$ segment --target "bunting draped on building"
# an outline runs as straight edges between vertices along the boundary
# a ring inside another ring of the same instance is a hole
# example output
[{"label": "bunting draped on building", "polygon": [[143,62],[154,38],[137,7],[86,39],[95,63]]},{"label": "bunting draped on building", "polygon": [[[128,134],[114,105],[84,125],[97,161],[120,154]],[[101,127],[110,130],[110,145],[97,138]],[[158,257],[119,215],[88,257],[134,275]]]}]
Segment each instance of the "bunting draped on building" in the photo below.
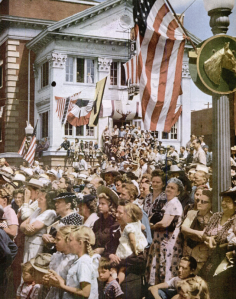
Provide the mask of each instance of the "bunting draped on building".
[{"label": "bunting draped on building", "polygon": [[138,71],[138,59],[137,55],[134,55],[131,59],[124,64],[123,64],[125,71],[125,73],[126,81],[130,82],[129,83],[129,85],[137,85],[139,84]]},{"label": "bunting draped on building", "polygon": [[144,128],[148,130],[169,132],[177,115],[180,115],[181,111],[175,112],[178,97],[181,91],[182,64],[185,41],[185,36],[183,31],[163,0],[151,0],[147,1],[141,0],[134,0],[134,9],[133,13],[134,17],[136,33],[136,41],[138,60],[138,73],[140,84],[140,97],[142,108],[142,117],[144,124]]},{"label": "bunting draped on building", "polygon": [[114,119],[123,121],[128,120],[126,121],[131,120],[136,118],[141,117],[141,107],[140,102],[132,102],[131,105],[127,105],[124,101],[110,100],[103,100],[101,108],[100,117],[111,117]]}]

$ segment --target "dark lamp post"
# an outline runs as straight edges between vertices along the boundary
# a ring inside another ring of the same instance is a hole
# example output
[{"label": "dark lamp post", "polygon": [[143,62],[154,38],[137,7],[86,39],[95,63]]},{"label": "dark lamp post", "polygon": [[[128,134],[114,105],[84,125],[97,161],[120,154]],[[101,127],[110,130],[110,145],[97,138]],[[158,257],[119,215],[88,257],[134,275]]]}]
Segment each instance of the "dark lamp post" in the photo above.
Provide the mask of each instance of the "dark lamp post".
[{"label": "dark lamp post", "polygon": [[[230,142],[230,123],[229,102],[229,98],[227,95],[213,94],[212,98],[213,116],[213,189],[213,212],[220,211],[221,207],[221,202],[219,193],[231,187],[231,183]],[[235,3],[235,0],[203,0],[205,9],[206,9],[210,18],[210,25],[214,35],[221,34],[226,34],[230,23],[228,16],[230,15]]]}]

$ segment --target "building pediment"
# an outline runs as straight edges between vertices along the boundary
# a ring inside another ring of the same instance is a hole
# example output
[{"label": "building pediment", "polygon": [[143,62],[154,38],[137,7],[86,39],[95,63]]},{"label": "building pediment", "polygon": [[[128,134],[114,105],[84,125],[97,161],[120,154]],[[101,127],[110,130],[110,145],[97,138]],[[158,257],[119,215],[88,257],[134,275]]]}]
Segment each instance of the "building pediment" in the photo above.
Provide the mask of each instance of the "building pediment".
[{"label": "building pediment", "polygon": [[99,43],[97,42],[107,43],[105,42],[114,43],[119,43],[119,40],[126,41],[129,39],[129,30],[133,27],[132,4],[132,0],[108,0],[99,4],[55,23],[47,28],[26,45],[27,47],[37,52],[46,44],[52,40],[57,39],[85,41]]}]

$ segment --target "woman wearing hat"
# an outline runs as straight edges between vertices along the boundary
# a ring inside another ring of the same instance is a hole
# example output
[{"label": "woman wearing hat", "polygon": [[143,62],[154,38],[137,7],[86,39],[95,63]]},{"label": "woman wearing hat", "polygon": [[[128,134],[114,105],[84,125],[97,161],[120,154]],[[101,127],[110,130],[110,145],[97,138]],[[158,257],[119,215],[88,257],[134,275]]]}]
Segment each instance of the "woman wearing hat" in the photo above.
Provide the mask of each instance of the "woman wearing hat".
[{"label": "woman wearing hat", "polygon": [[151,225],[151,229],[156,233],[150,248],[150,253],[148,257],[147,264],[147,272],[146,270],[147,281],[149,285],[155,285],[161,283],[170,279],[173,277],[178,275],[178,267],[179,261],[182,255],[182,243],[179,237],[180,227],[181,223],[181,219],[183,212],[182,206],[178,198],[184,188],[182,182],[176,178],[171,178],[167,183],[165,191],[167,201],[162,209],[163,213],[162,219],[155,224]]},{"label": "woman wearing hat", "polygon": [[78,258],[73,264],[69,270],[65,280],[54,271],[52,270],[49,271],[51,275],[49,279],[49,284],[56,287],[60,288],[64,291],[63,295],[63,299],[84,298],[93,299],[98,297],[97,272],[97,268],[93,262],[94,256],[92,259],[93,253],[91,246],[95,244],[95,236],[92,229],[84,226],[75,227],[70,235],[69,240],[70,253],[74,254],[78,256]]},{"label": "woman wearing hat", "polygon": [[98,212],[99,210],[99,218],[94,224],[93,230],[95,234],[96,240],[94,247],[96,253],[102,254],[104,250],[105,246],[109,240],[110,236],[110,230],[111,226],[115,224],[116,220],[115,215],[119,199],[118,195],[112,190],[111,189],[104,186],[99,186],[97,190],[98,197],[99,201]]},{"label": "woman wearing hat", "polygon": [[56,232],[61,226],[68,225],[82,225],[83,221],[83,219],[75,210],[77,206],[77,198],[75,194],[67,192],[68,193],[61,193],[56,196],[53,200],[55,203],[55,207],[57,215],[57,217],[54,221],[47,229],[47,233],[43,234],[42,238],[44,242],[45,245],[50,252],[55,252],[55,248],[51,245],[54,243],[54,238],[56,234]]},{"label": "woman wearing hat", "polygon": [[[236,223],[236,215],[235,211],[236,207],[236,188],[232,188],[221,193],[222,199],[221,205],[222,211],[213,214],[208,223],[204,231],[202,239],[209,248],[210,250],[210,254],[206,262],[199,273],[209,284],[211,293],[211,298],[223,298],[227,293],[227,298],[234,298],[235,294],[235,284],[236,270],[234,264],[235,257],[233,251],[235,249]],[[231,256],[231,264],[229,262]]]},{"label": "woman wearing hat", "polygon": [[30,217],[21,224],[20,229],[25,235],[24,256],[23,261],[24,263],[35,257],[39,253],[43,252],[43,244],[42,235],[46,233],[46,228],[53,223],[56,217],[56,213],[54,209],[54,204],[53,200],[56,196],[56,192],[49,189],[50,188],[41,189],[38,199],[38,208],[34,211]]},{"label": "woman wearing hat", "polygon": [[[77,207],[79,208],[79,212],[84,218],[84,226],[86,226],[92,228],[93,228],[95,221],[97,221],[99,218],[96,212],[97,212],[97,201],[96,196],[93,195],[89,193],[90,194],[84,194],[83,198],[78,200],[78,204]],[[84,188],[83,192],[85,190]]]}]

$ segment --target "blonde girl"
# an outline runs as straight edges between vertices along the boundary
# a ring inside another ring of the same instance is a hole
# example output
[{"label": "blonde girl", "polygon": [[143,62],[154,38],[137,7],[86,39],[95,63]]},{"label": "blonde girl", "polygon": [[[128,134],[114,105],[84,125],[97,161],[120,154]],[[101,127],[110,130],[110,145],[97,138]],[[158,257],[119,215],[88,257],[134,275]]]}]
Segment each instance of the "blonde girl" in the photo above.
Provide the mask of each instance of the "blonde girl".
[{"label": "blonde girl", "polygon": [[[142,211],[137,205],[132,203],[128,203],[128,204],[124,206],[124,214],[122,218],[126,225],[123,231],[119,240],[119,244],[116,251],[116,255],[121,259],[125,259],[129,256],[133,254],[137,255],[142,252],[143,252],[148,243],[142,231],[142,225],[140,220],[142,219]],[[121,268],[118,274],[119,282],[120,284],[124,280],[125,276],[124,272],[125,268]]]},{"label": "blonde girl", "polygon": [[177,287],[178,295],[174,296],[173,299],[210,299],[209,294],[209,292],[207,284],[201,277],[197,276],[196,276],[177,282]]},{"label": "blonde girl", "polygon": [[91,247],[95,242],[95,236],[91,228],[83,226],[72,228],[72,232],[70,234],[68,242],[70,253],[77,255],[78,259],[73,263],[69,270],[65,280],[53,270],[49,270],[52,275],[49,280],[49,284],[61,288],[64,292],[62,299],[73,299],[77,298],[84,297],[91,299],[98,298],[97,274],[97,270],[92,258],[93,252]]},{"label": "blonde girl", "polygon": [[[72,265],[78,258],[78,256],[74,254],[70,253],[69,242],[69,238],[72,231],[72,230],[76,228],[76,226],[72,226],[66,225],[68,226],[63,226],[59,229],[55,238],[55,246],[57,250],[57,252],[52,255],[51,261],[49,267],[52,271],[53,270],[64,279],[66,279],[68,272],[68,271]],[[58,299],[62,298],[63,294],[63,290],[59,288],[55,287],[51,287],[46,297],[46,299],[55,298],[53,299]],[[51,275],[46,274],[44,277],[44,281],[46,284],[50,282],[49,281]]]}]

